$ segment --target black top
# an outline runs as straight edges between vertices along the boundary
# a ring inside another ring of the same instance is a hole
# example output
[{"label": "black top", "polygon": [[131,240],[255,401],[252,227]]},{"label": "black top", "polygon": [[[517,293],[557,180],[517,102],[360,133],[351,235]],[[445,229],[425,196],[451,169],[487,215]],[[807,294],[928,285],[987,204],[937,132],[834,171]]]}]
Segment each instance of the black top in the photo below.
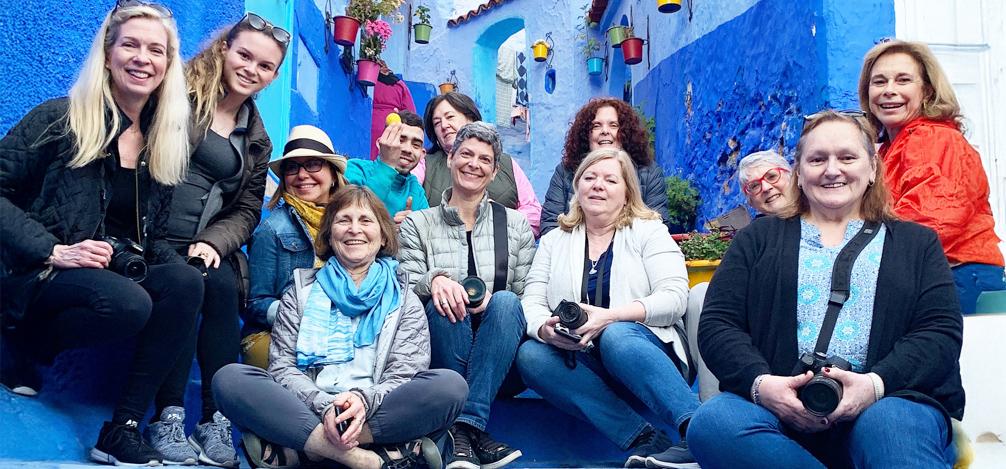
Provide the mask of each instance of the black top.
[{"label": "black top", "polygon": [[468,248],[468,276],[477,276],[477,266],[474,254],[474,250],[472,240],[472,231],[467,231],[466,233]]},{"label": "black top", "polygon": [[[596,266],[585,254],[584,267],[584,273],[587,277],[586,298],[582,298],[586,303],[604,308],[610,307],[610,276],[613,256],[612,243],[610,243],[606,251],[601,254],[598,259]],[[601,281],[601,289],[599,297],[597,287],[599,278]]]},{"label": "black top", "polygon": [[211,208],[211,213],[204,214],[215,184],[219,184],[219,194],[211,200],[230,200],[238,189],[241,166],[241,156],[228,139],[209,129],[206,136],[196,148],[191,157],[189,171],[183,183],[175,188],[171,212],[168,224],[168,235],[170,240],[187,245],[198,234],[201,220],[211,218],[223,207],[219,203],[215,208]]},{"label": "black top", "polygon": [[146,201],[149,184],[141,181],[136,169],[118,167],[112,173],[110,179],[111,196],[106,210],[105,227],[105,234],[116,237],[129,239],[139,243],[143,243],[141,225],[141,221],[146,215],[146,204],[140,201]]},{"label": "black top", "polygon": [[[879,273],[865,369],[876,373],[883,379],[886,394],[927,403],[958,419],[962,418],[965,404],[958,363],[962,340],[962,317],[950,269],[936,234],[930,229],[911,222],[888,221]],[[783,220],[773,216],[757,219],[738,232],[708,288],[698,330],[698,347],[707,365],[720,382],[720,389],[750,399],[750,388],[755,378],[762,374],[790,376],[798,359],[796,303],[797,296],[800,223],[798,218]]]}]

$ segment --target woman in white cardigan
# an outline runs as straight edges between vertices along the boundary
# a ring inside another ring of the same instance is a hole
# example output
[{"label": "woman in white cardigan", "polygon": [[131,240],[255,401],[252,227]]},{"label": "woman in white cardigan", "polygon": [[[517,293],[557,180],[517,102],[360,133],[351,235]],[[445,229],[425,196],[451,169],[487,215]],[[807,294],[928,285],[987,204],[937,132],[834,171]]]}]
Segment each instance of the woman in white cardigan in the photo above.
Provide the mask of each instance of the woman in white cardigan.
[{"label": "woman in white cardigan", "polygon": [[[530,337],[518,350],[517,365],[526,384],[555,406],[594,425],[605,436],[629,454],[624,467],[697,467],[683,439],[677,444],[643,418],[621,396],[634,396],[684,436],[689,419],[699,403],[682,374],[688,366],[681,318],[686,310],[688,287],[683,255],[656,213],[643,204],[635,170],[627,153],[617,149],[601,149],[591,152],[580,165],[574,177],[574,194],[569,213],[559,216],[559,228],[542,237],[527,280],[522,303]],[[579,326],[565,316],[562,321],[573,327],[565,329],[553,312],[577,309],[562,301],[574,302],[586,315],[586,322]]]}]

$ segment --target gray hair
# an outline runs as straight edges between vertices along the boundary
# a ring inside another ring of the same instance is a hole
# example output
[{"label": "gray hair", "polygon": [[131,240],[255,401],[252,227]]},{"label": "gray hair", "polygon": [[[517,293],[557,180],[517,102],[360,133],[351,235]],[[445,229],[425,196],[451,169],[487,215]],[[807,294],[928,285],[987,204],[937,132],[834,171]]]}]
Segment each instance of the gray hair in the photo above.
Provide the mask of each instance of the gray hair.
[{"label": "gray hair", "polygon": [[752,168],[759,166],[767,166],[783,168],[789,170],[793,169],[787,160],[774,150],[767,150],[752,153],[744,157],[740,162],[738,168],[738,176],[741,187],[745,186],[752,178],[748,173]]},{"label": "gray hair", "polygon": [[474,121],[464,126],[457,132],[450,156],[454,156],[463,141],[473,138],[491,146],[493,151],[494,159],[494,167],[498,169],[500,157],[503,153],[500,137],[494,126],[482,121]]}]

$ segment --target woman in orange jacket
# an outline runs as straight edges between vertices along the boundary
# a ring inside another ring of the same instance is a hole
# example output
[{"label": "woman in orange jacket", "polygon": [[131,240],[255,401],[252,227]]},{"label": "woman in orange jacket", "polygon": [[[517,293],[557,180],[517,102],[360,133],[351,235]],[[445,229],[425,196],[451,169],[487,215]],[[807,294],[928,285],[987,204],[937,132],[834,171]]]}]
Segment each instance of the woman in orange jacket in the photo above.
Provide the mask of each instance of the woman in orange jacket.
[{"label": "woman in orange jacket", "polygon": [[963,312],[975,313],[977,298],[982,291],[1005,290],[1003,253],[998,248],[999,242],[989,202],[989,184],[978,153],[964,137],[960,107],[950,83],[930,49],[922,43],[895,40],[878,44],[866,54],[859,82],[859,104],[876,128],[881,130],[881,146],[879,152],[884,161],[885,178],[892,195],[894,211],[900,218],[917,222],[935,230],[951,265]]}]

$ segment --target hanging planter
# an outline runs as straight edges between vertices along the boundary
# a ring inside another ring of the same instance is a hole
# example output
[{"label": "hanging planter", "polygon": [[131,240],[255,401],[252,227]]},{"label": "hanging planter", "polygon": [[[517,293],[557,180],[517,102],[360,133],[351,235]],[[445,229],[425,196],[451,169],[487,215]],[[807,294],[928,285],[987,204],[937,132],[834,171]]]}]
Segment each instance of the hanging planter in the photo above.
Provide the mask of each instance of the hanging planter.
[{"label": "hanging planter", "polygon": [[620,47],[620,45],[626,37],[625,31],[625,27],[621,25],[611,26],[607,31],[607,34],[610,42],[614,48]]},{"label": "hanging planter", "polygon": [[642,59],[643,39],[636,37],[630,37],[625,39],[624,39],[621,45],[623,55],[624,63],[628,65],[632,65],[640,63]]},{"label": "hanging planter", "polygon": [[600,75],[603,71],[604,65],[604,58],[600,57],[591,57],[586,60],[588,74],[592,76],[596,76]]},{"label": "hanging planter", "polygon": [[537,40],[532,46],[532,50],[533,56],[535,61],[540,62],[547,60],[549,52],[549,47],[547,43],[543,40]]},{"label": "hanging planter", "polygon": [[368,86],[374,86],[377,80],[381,68],[380,64],[371,60],[361,59],[357,61],[357,81],[361,84]]},{"label": "hanging planter", "polygon": [[679,11],[681,8],[681,0],[657,0],[657,4],[658,10],[662,13],[673,13]]},{"label": "hanging planter", "polygon": [[457,90],[458,82],[455,70],[452,70],[447,80],[438,86],[440,94],[446,94],[453,91]]},{"label": "hanging planter", "polygon": [[418,23],[414,25],[414,37],[415,42],[419,44],[425,44],[429,43],[430,38],[433,27],[430,24]]},{"label": "hanging planter", "polygon": [[354,46],[360,25],[360,20],[349,16],[335,16],[334,21],[333,36],[336,43],[343,46]]}]

